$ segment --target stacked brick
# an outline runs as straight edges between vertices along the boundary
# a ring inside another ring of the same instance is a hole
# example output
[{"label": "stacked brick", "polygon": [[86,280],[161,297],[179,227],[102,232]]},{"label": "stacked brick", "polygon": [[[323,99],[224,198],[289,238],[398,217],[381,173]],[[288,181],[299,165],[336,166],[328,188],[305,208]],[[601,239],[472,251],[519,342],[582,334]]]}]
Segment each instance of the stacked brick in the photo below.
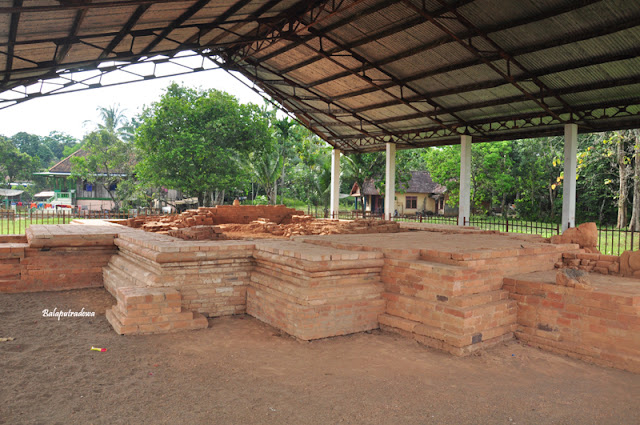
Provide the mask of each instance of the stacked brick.
[{"label": "stacked brick", "polygon": [[223,231],[229,235],[229,237],[233,237],[233,233],[269,234],[275,236],[287,238],[304,235],[354,234],[363,234],[396,233],[402,231],[398,222],[379,220],[358,220],[352,221],[330,220],[315,220],[311,217],[307,216],[293,216],[291,224],[277,224],[266,219],[259,219],[247,225],[239,224],[231,224],[223,226]]},{"label": "stacked brick", "polygon": [[[581,270],[607,275],[620,275],[621,270],[620,263],[621,258],[617,256],[607,255],[597,253],[575,252],[563,253],[562,262],[557,266]],[[637,276],[640,277],[640,270]]]},{"label": "stacked brick", "polygon": [[298,242],[258,243],[254,254],[256,265],[247,294],[247,313],[287,333],[303,340],[310,340],[363,331],[378,328],[378,317],[384,310],[384,301],[381,296],[383,289],[380,274],[384,261],[381,253],[342,251]]},{"label": "stacked brick", "polygon": [[465,267],[418,260],[405,260],[387,259],[382,276],[385,287],[384,297],[387,301],[386,311],[379,319],[382,327],[407,335],[426,345],[457,355],[467,355],[478,349],[512,337],[516,319],[516,303],[508,299],[508,293],[501,290],[502,280],[498,273]]},{"label": "stacked brick", "polygon": [[[341,249],[365,249],[383,252],[386,258],[381,278],[385,286],[386,311],[378,317],[381,328],[399,333],[432,347],[462,356],[512,337],[516,326],[516,304],[502,288],[504,273],[540,270],[552,270],[559,259],[563,250],[576,250],[578,245],[556,245],[528,242],[526,247],[519,241],[505,243],[506,238],[496,235],[484,235],[483,243],[497,247],[475,249],[461,245],[467,240],[462,236],[450,237],[447,245],[434,243],[443,247],[438,249],[421,249],[419,245],[424,244],[424,237],[406,233],[394,236],[395,247],[385,245],[384,241],[389,239],[380,238],[379,245],[364,246],[364,239],[359,245],[345,237],[327,238],[304,238],[305,241]],[[521,248],[511,248],[516,244]]]},{"label": "stacked brick", "polygon": [[24,292],[24,286],[22,282],[22,269],[20,264],[24,257],[24,252],[28,244],[16,242],[14,238],[7,238],[2,238],[4,243],[0,244],[0,292]]},{"label": "stacked brick", "polygon": [[112,227],[98,226],[84,228],[80,226],[50,225],[32,225],[26,231],[27,243],[0,244],[0,292],[30,292],[63,290],[103,286],[102,269],[116,251],[113,240],[118,233]]},{"label": "stacked brick", "polygon": [[244,313],[246,306],[246,291],[253,266],[252,256],[254,244],[234,241],[222,242],[195,242],[179,241],[167,236],[149,233],[136,232],[135,234],[124,234],[114,242],[119,247],[118,255],[114,255],[104,271],[104,285],[114,295],[118,287],[124,286],[135,287],[156,287],[174,288],[180,293],[183,308],[201,313],[211,317]]},{"label": "stacked brick", "polygon": [[114,295],[117,301],[117,305],[106,311],[106,318],[118,334],[126,334],[162,333],[176,331],[208,328],[208,320],[200,314],[182,308],[180,292],[172,288],[126,287],[120,287],[115,290]]},{"label": "stacked brick", "polygon": [[168,231],[168,235],[185,240],[219,240],[224,238],[222,231],[219,226],[201,225],[203,226],[195,226],[186,228],[174,229]]},{"label": "stacked brick", "polygon": [[613,278],[592,274],[588,277],[592,285],[575,285],[575,287],[560,284],[555,272],[539,272],[506,278],[504,287],[511,293],[511,297],[518,302],[518,324],[516,336],[527,343],[547,350],[603,365],[640,372],[640,292],[637,285],[637,280],[624,278]]},{"label": "stacked brick", "polygon": [[294,215],[303,215],[303,212],[281,205],[272,206],[264,205],[257,206],[243,205],[222,205],[213,208],[201,207],[197,209],[187,211],[175,216],[141,216],[127,220],[126,224],[130,227],[139,228],[151,232],[166,232],[187,227],[213,225],[231,223],[248,224],[261,218],[277,224],[290,224]]}]

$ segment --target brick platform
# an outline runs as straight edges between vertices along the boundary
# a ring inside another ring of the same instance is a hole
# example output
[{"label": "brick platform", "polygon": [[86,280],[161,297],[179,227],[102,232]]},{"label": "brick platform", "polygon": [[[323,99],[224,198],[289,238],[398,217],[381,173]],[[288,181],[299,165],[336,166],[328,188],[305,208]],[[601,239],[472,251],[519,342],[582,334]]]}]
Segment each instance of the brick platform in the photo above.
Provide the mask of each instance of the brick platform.
[{"label": "brick platform", "polygon": [[106,318],[118,334],[126,334],[162,333],[183,330],[203,329],[208,327],[207,319],[200,314],[181,308],[181,295],[174,288],[156,288],[118,287],[114,293],[118,305],[106,311]]},{"label": "brick platform", "polygon": [[380,253],[355,252],[332,249],[298,242],[257,242],[254,257],[257,265],[251,276],[251,283],[247,295],[247,313],[300,339],[309,340],[341,335],[378,328],[378,315],[384,311],[383,286],[380,280],[380,274],[384,261]]},{"label": "brick platform", "polygon": [[640,372],[640,287],[637,280],[598,275],[591,292],[587,284],[565,280],[555,285],[553,266],[576,260],[588,268],[611,258],[586,256],[577,246],[541,243],[539,238],[438,230],[385,234],[306,236],[290,241],[184,241],[172,237],[114,225],[94,226],[32,226],[26,237],[0,237],[0,292],[16,292],[69,289],[104,285],[118,302],[106,315],[116,332],[129,334],[166,332],[207,327],[205,316],[248,313],[300,339],[311,340],[381,327],[408,336],[422,343],[462,356],[516,335],[534,345],[606,365]]},{"label": "brick platform", "polygon": [[591,273],[588,278],[592,286],[591,290],[574,288],[556,284],[556,272],[549,271],[517,275],[505,278],[505,287],[518,304],[518,324],[516,336],[532,345],[552,351],[606,366],[614,367],[640,373],[640,284],[637,279],[607,276]]},{"label": "brick platform", "polygon": [[144,287],[169,287],[177,289],[182,297],[182,307],[211,317],[244,313],[246,306],[246,292],[253,263],[252,256],[255,244],[249,242],[235,241],[211,242],[195,242],[178,240],[167,236],[137,231],[138,232],[123,235],[115,241],[119,249],[118,255],[114,256],[104,270],[105,287],[113,294],[115,288],[124,281],[127,286]]},{"label": "brick platform", "polygon": [[483,233],[474,234],[472,238],[464,233],[452,233],[440,238],[438,233],[416,232],[391,235],[363,235],[356,239],[343,235],[300,238],[306,242],[343,249],[382,252],[386,258],[381,277],[385,287],[386,311],[378,317],[381,328],[413,338],[426,345],[458,355],[467,355],[481,348],[512,338],[516,325],[516,304],[502,288],[504,274],[518,271],[551,270],[560,259],[563,251],[578,249],[573,245],[555,245],[540,243],[538,238],[525,238]]},{"label": "brick platform", "polygon": [[[0,292],[30,292],[63,290],[103,286],[102,269],[116,251],[114,241],[119,229],[108,226],[32,225],[27,229],[26,237],[11,236],[12,240],[20,240],[25,242],[21,243],[0,243]],[[0,238],[2,242],[9,238]]]}]

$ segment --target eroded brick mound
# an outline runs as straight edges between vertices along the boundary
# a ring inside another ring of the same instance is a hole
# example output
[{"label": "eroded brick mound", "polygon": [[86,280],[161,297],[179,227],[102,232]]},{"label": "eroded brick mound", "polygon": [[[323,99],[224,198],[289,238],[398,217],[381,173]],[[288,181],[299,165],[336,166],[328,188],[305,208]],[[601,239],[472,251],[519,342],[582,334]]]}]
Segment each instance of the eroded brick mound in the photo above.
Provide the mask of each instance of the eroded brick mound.
[{"label": "eroded brick mound", "polygon": [[577,227],[568,229],[561,235],[556,235],[551,238],[551,243],[558,244],[579,244],[580,247],[592,253],[598,253],[597,247],[598,239],[598,232],[596,224],[592,222],[582,224]]},{"label": "eroded brick mound", "polygon": [[218,226],[205,226],[198,226],[176,229],[169,230],[167,235],[186,240],[217,240],[224,239],[221,228]]},{"label": "eroded brick mound", "polygon": [[375,220],[360,220],[350,221],[328,220],[316,220],[308,216],[293,216],[291,224],[279,224],[263,219],[257,220],[247,225],[237,224],[222,225],[223,232],[232,238],[234,233],[243,235],[254,234],[269,234],[273,236],[288,238],[292,236],[305,235],[353,234],[380,233],[396,233],[402,231],[399,224],[393,221]]},{"label": "eroded brick mound", "polygon": [[126,225],[135,228],[140,228],[148,232],[167,233],[171,230],[200,226],[209,226],[232,223],[243,224],[248,224],[259,219],[265,219],[276,224],[287,224],[292,223],[292,216],[304,216],[303,212],[282,205],[270,206],[224,205],[211,208],[205,207],[186,211],[178,215],[152,216],[141,216],[126,220]]},{"label": "eroded brick mound", "polygon": [[620,276],[640,278],[640,251],[624,251],[620,257]]},{"label": "eroded brick mound", "polygon": [[589,273],[583,270],[575,269],[561,269],[556,272],[556,284],[562,286],[574,288],[581,290],[586,290],[590,291],[593,289],[589,278]]}]

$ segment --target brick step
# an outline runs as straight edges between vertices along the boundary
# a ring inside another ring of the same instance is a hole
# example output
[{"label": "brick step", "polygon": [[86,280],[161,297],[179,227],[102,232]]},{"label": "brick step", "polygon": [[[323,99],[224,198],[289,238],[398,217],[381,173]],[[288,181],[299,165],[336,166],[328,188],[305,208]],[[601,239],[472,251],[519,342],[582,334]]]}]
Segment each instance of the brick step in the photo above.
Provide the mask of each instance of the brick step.
[{"label": "brick step", "polygon": [[391,293],[424,299],[428,301],[439,303],[446,306],[463,307],[468,307],[481,305],[497,301],[509,299],[509,291],[498,289],[466,295],[456,296],[449,296],[443,295],[442,287],[438,287],[425,284],[412,284],[408,283],[404,284],[400,283],[396,284],[389,283],[385,283],[385,291]]},{"label": "brick step", "polygon": [[106,310],[106,318],[118,334],[151,334],[172,332],[186,330],[204,329],[208,327],[208,321],[206,317],[196,312],[186,311],[179,313],[143,318],[138,318],[140,323],[131,323],[131,319],[125,319],[126,325],[121,322],[122,318],[115,308]]},{"label": "brick step", "polygon": [[380,297],[371,300],[347,301],[322,305],[302,305],[285,298],[263,286],[249,286],[247,293],[247,313],[256,318],[302,340],[312,340],[374,329],[379,327],[377,319],[380,314],[384,312],[384,301]]},{"label": "brick step", "polygon": [[136,286],[145,286],[144,283],[136,279],[129,274],[125,273],[121,270],[116,268],[110,264],[103,269],[103,280],[105,289],[115,297],[117,289],[121,287]]},{"label": "brick step", "polygon": [[207,319],[198,313],[181,308],[181,295],[176,289],[170,288],[126,287],[120,285],[114,293],[118,304],[107,311],[107,318],[117,333],[122,334],[162,333],[180,330],[206,328],[208,324]]},{"label": "brick step", "polygon": [[391,315],[407,319],[427,325],[447,330],[459,334],[467,334],[481,332],[498,326],[509,325],[516,323],[516,303],[512,300],[502,300],[476,306],[464,307],[447,306],[437,302],[432,302],[414,297],[409,297],[385,292],[383,296],[387,301],[386,312]]},{"label": "brick step", "polygon": [[500,290],[502,286],[502,277],[499,272],[492,270],[478,271],[474,269],[436,263],[420,260],[411,260],[411,261],[387,259],[387,263],[381,274],[382,280],[391,292],[401,292],[400,287],[404,287],[404,291],[424,292],[424,298],[430,298],[445,297],[449,299],[460,296]]},{"label": "brick step", "polygon": [[367,282],[351,284],[337,284],[331,287],[327,286],[319,287],[301,287],[257,271],[253,272],[251,278],[251,286],[258,287],[269,293],[296,303],[302,305],[322,305],[339,304],[347,302],[356,302],[360,300],[376,299],[380,299],[384,286],[380,281],[374,282]]},{"label": "brick step", "polygon": [[309,287],[334,286],[339,283],[344,284],[368,282],[380,282],[380,268],[368,268],[345,270],[340,270],[332,272],[316,273],[310,273],[303,270],[299,270],[291,268],[285,268],[266,262],[258,262],[255,269],[263,273],[288,282],[298,286]]},{"label": "brick step", "polygon": [[503,341],[512,339],[516,324],[504,325],[485,330],[481,333],[465,335],[459,335],[443,329],[385,313],[380,315],[378,319],[380,324],[381,329],[401,334],[406,337],[410,337],[423,344],[430,347],[448,352],[455,355],[462,356],[468,355],[480,349],[489,347]]},{"label": "brick step", "polygon": [[457,266],[465,268],[472,268],[478,271],[482,271],[501,270],[503,274],[516,272],[523,273],[531,271],[545,270],[549,270],[553,269],[556,262],[560,261],[562,254],[559,250],[547,249],[546,248],[527,248],[519,249],[507,252],[495,251],[488,251],[485,253],[454,253],[438,252],[426,250],[421,252],[420,260],[452,266]]},{"label": "brick step", "polygon": [[273,253],[260,251],[256,250],[253,255],[256,261],[263,261],[296,269],[305,270],[311,272],[332,272],[338,270],[352,269],[353,268],[377,267],[382,268],[384,264],[384,258],[364,259],[332,260],[330,255],[327,260],[314,260],[314,261],[298,258],[281,256]]}]

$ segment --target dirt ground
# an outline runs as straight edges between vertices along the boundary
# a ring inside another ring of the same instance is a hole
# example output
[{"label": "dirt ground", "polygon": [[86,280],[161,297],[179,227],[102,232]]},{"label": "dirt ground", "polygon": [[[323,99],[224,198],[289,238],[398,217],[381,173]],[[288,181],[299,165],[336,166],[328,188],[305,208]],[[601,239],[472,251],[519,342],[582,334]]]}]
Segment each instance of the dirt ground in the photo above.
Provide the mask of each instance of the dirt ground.
[{"label": "dirt ground", "polygon": [[[211,319],[209,329],[165,335],[118,336],[104,318],[104,310],[115,302],[102,288],[50,293],[0,295],[0,337],[15,337],[14,341],[0,342],[0,424],[175,424],[179,423],[242,424],[574,424],[640,424],[640,375],[595,366],[520,345],[516,341],[484,351],[478,357],[458,358],[430,349],[402,337],[377,331],[305,343],[299,342],[248,316]],[[78,310],[96,311],[96,318],[43,318],[42,309]],[[91,346],[107,347],[107,352],[90,351]]]}]

